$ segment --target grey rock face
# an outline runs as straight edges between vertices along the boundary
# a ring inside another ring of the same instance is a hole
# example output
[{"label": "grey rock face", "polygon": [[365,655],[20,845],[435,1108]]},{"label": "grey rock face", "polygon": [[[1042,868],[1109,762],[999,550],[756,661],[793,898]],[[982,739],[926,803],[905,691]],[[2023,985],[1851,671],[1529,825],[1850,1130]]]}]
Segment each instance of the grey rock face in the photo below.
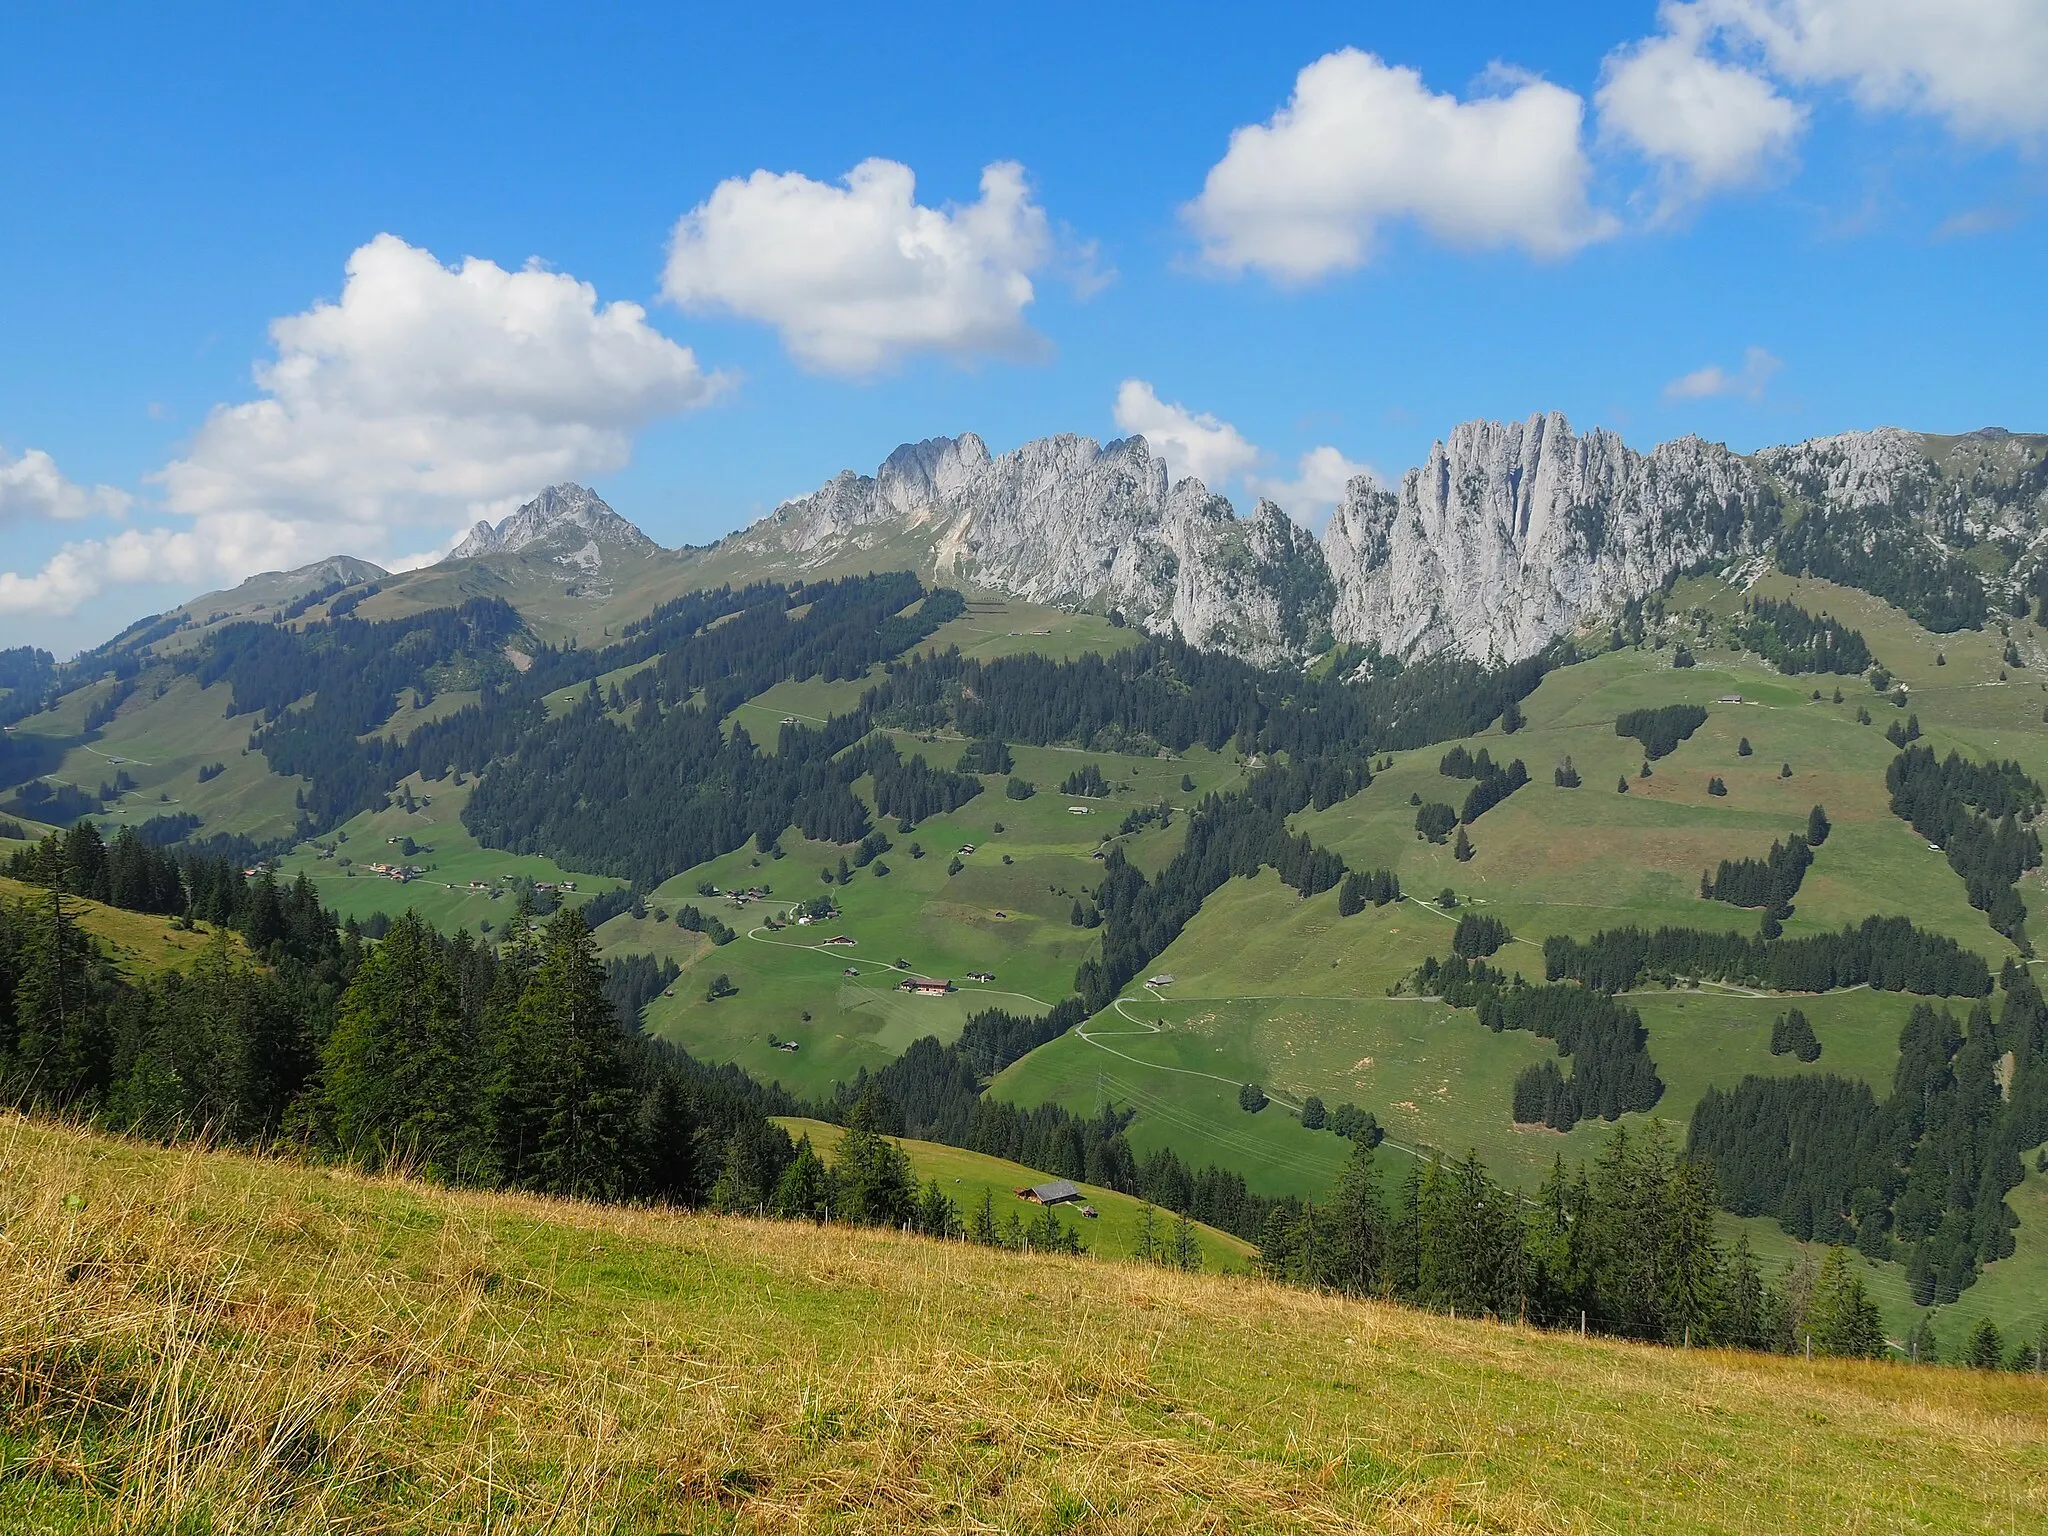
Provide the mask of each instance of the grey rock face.
[{"label": "grey rock face", "polygon": [[1169,485],[1166,467],[1140,436],[1104,444],[1072,435],[1040,439],[997,457],[973,434],[903,445],[871,477],[846,473],[730,538],[723,547],[801,572],[863,549],[919,560],[927,574],[1039,602],[1121,611],[1142,628],[1269,664],[1303,660],[1340,641],[1367,644],[1401,657],[1446,652],[1493,661],[1515,661],[1653,591],[1673,573],[1704,563],[1776,554],[1780,533],[1804,507],[1851,519],[1853,529],[1907,529],[1906,545],[1952,561],[1954,547],[1994,538],[2035,546],[2020,568],[2048,555],[2048,440],[1993,431],[1936,439],[1892,429],[1850,433],[1742,456],[1692,436],[1637,453],[1609,430],[1575,433],[1559,413],[1519,421],[1462,423],[1392,490],[1363,475],[1352,482],[1320,541],[1267,501],[1245,520],[1194,478]]},{"label": "grey rock face", "polygon": [[542,545],[562,563],[595,570],[601,564],[603,547],[646,553],[657,546],[633,524],[618,514],[593,492],[573,483],[546,487],[539,495],[495,526],[480,520],[448,558],[467,559],[486,555],[516,553]]},{"label": "grey rock face", "polygon": [[927,569],[940,579],[961,580],[1036,602],[1114,608],[1151,633],[1179,633],[1195,644],[1219,646],[1265,664],[1303,658],[1328,624],[1328,571],[1313,537],[1268,503],[1249,522],[1237,518],[1229,502],[1192,477],[1169,486],[1166,467],[1141,436],[1103,444],[1070,434],[1041,439],[994,458],[978,436],[966,434],[899,447],[872,477],[843,473],[817,492],[789,503],[729,540],[726,547],[764,556],[795,556],[799,566],[821,565],[843,552],[920,531],[928,541]]},{"label": "grey rock face", "polygon": [[1769,494],[1743,459],[1716,445],[1685,437],[1639,455],[1609,431],[1575,435],[1562,416],[1554,413],[1518,423],[1463,423],[1390,493],[1363,479],[1353,482],[1325,532],[1325,549],[1338,592],[1331,627],[1337,640],[1375,644],[1390,654],[1453,652],[1479,659],[1520,660],[1598,613],[1653,590],[1672,570],[1749,549]]}]

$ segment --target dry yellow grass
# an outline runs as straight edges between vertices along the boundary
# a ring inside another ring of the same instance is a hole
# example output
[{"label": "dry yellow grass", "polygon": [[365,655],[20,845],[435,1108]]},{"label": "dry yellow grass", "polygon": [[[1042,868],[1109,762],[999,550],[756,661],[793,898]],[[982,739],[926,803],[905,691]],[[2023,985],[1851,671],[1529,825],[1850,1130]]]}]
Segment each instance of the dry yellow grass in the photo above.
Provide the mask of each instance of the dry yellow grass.
[{"label": "dry yellow grass", "polygon": [[212,1153],[165,1151],[8,1119],[0,1122],[0,1530],[181,1532],[996,1531],[2038,1531],[2048,1524],[2048,1391],[2031,1378],[1645,1349],[1352,1303],[1262,1284],[1084,1260],[1016,1257],[883,1234],[457,1193]]}]

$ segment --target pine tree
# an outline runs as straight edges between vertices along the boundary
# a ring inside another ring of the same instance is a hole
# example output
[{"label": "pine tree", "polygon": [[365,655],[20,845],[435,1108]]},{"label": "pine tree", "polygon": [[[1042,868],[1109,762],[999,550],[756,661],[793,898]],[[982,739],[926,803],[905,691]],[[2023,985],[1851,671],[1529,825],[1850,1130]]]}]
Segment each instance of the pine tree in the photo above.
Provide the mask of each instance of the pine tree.
[{"label": "pine tree", "polygon": [[408,910],[358,969],[341,999],[336,1022],[324,1053],[326,1093],[342,1148],[373,1165],[394,1161],[436,1176],[459,1178],[477,1175],[481,1151],[475,1119],[477,1048],[451,982],[438,939],[414,911]]},{"label": "pine tree", "polygon": [[1881,1320],[1875,1304],[1869,1300],[1860,1274],[1856,1272],[1850,1250],[1838,1244],[1831,1248],[1814,1281],[1805,1316],[1805,1330],[1817,1352],[1846,1357],[1877,1357],[1884,1352]]},{"label": "pine tree", "polygon": [[1701,1163],[1683,1159],[1674,1169],[1669,1186],[1661,1277],[1663,1292],[1660,1302],[1666,1341],[1709,1345],[1723,1341],[1728,1303],[1728,1279],[1715,1229],[1717,1194],[1712,1176]]},{"label": "pine tree", "polygon": [[1355,1141],[1326,1211],[1329,1234],[1325,1267],[1325,1282],[1351,1295],[1379,1294],[1387,1277],[1388,1224],[1378,1168],[1371,1146],[1363,1140]]},{"label": "pine tree", "polygon": [[627,1092],[616,1013],[604,990],[605,977],[592,937],[577,907],[565,906],[551,919],[546,932],[543,956],[517,1008],[514,1029],[535,1048],[531,1057],[539,1066],[537,1140],[525,1164],[529,1188],[589,1198],[606,1198],[620,1193],[631,1149],[630,1099]]},{"label": "pine tree", "polygon": [[93,1097],[105,1084],[109,1066],[104,1011],[91,996],[94,946],[79,929],[62,890],[51,889],[40,913],[24,907],[19,951],[16,958],[11,1030],[4,1001],[0,1001],[0,1079],[16,1098],[35,1104],[70,1106]]},{"label": "pine tree", "polygon": [[1727,1275],[1727,1308],[1723,1328],[1724,1341],[1738,1348],[1761,1350],[1769,1347],[1770,1338],[1764,1285],[1747,1234],[1739,1234],[1729,1261]]},{"label": "pine tree", "polygon": [[1918,1319],[1908,1338],[1907,1353],[1909,1360],[1921,1364],[1935,1364],[1939,1361],[1938,1345],[1931,1318],[1924,1313]]},{"label": "pine tree", "polygon": [[1000,1238],[994,1214],[992,1191],[984,1188],[981,1203],[975,1209],[969,1224],[968,1235],[973,1242],[986,1246],[995,1246],[999,1244]]},{"label": "pine tree", "polygon": [[775,1190],[771,1208],[778,1217],[826,1222],[834,1215],[833,1184],[830,1170],[816,1152],[807,1133],[798,1140],[795,1157],[784,1170]]},{"label": "pine tree", "polygon": [[1141,1263],[1155,1263],[1160,1259],[1160,1246],[1156,1221],[1156,1207],[1148,1200],[1141,1205],[1132,1256]]},{"label": "pine tree", "polygon": [[944,1238],[955,1236],[961,1230],[957,1208],[936,1179],[932,1177],[924,1186],[917,1203],[916,1223],[918,1230],[926,1236]]},{"label": "pine tree", "polygon": [[858,1103],[838,1146],[834,1167],[839,1203],[838,1214],[851,1221],[873,1225],[899,1225],[914,1218],[917,1194],[907,1155],[878,1128],[887,1122],[878,1091],[871,1087]]},{"label": "pine tree", "polygon": [[1169,1253],[1169,1260],[1173,1267],[1188,1272],[1198,1272],[1203,1266],[1202,1253],[1191,1218],[1184,1212],[1177,1216],[1173,1228]]},{"label": "pine tree", "polygon": [[2000,1332],[1992,1320],[1987,1317],[1980,1320],[1972,1331],[1964,1347],[1962,1363],[1977,1369],[1994,1370],[2003,1366],[2003,1346]]},{"label": "pine tree", "polygon": [[1453,850],[1454,856],[1460,862],[1470,861],[1474,856],[1475,851],[1464,828],[1461,826],[1458,831]]}]

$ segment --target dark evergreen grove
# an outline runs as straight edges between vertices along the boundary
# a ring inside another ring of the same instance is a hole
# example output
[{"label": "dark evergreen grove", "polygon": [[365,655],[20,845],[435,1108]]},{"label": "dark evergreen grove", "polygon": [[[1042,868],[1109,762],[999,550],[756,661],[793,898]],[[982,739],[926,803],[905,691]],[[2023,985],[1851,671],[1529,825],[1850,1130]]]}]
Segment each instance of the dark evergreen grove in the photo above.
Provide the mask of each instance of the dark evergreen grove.
[{"label": "dark evergreen grove", "polygon": [[1616,718],[1615,731],[1618,736],[1635,738],[1642,744],[1646,757],[1653,760],[1669,755],[1682,742],[1690,737],[1709,717],[1702,706],[1687,704],[1675,704],[1627,711]]},{"label": "dark evergreen grove", "polygon": [[1782,672],[1793,674],[1820,672],[1847,675],[1861,674],[1875,663],[1863,636],[1832,617],[1816,616],[1791,603],[1757,598],[1745,601],[1745,618],[1736,625],[1736,636],[1743,646],[1760,654]]},{"label": "dark evergreen grove", "polygon": [[1811,575],[1873,593],[1903,610],[1926,629],[1940,634],[1983,626],[1990,611],[1982,578],[1965,557],[1929,549],[1918,511],[1903,508],[1830,511],[1818,505],[1808,510],[1780,540],[1778,556],[1781,568],[1795,575]]},{"label": "dark evergreen grove", "polygon": [[567,1194],[694,1203],[706,1195],[716,1151],[732,1136],[781,1137],[764,1116],[794,1110],[793,1102],[729,1069],[712,1070],[623,1028],[582,916],[566,908],[541,931],[520,918],[495,950],[464,935],[446,940],[408,913],[374,946],[291,896],[280,903],[286,921],[264,942],[262,920],[245,926],[254,957],[231,948],[224,929],[191,969],[131,983],[78,927],[63,891],[0,909],[0,1099],[156,1139],[205,1134],[234,1143],[413,1168],[433,1178]]},{"label": "dark evergreen grove", "polygon": [[1652,932],[1633,927],[1603,931],[1584,941],[1554,935],[1544,943],[1546,977],[1553,981],[1569,979],[1609,993],[1628,991],[1643,981],[1710,980],[1731,981],[1781,991],[1819,992],[1855,985],[1934,996],[1979,997],[1990,993],[1992,980],[1986,961],[1949,938],[1917,928],[1908,919],[1872,917],[1839,932],[1806,937],[1765,939],[1736,932],[1717,933],[1667,927]]},{"label": "dark evergreen grove", "polygon": [[1727,1248],[1715,1229],[1716,1189],[1712,1170],[1697,1158],[1676,1155],[1654,1121],[1640,1134],[1616,1128],[1593,1166],[1568,1170],[1560,1158],[1530,1199],[1499,1187],[1473,1155],[1414,1163],[1395,1191],[1386,1190],[1378,1157],[1358,1142],[1336,1188],[1322,1202],[1276,1201],[1260,1233],[1260,1266],[1270,1276],[1346,1294],[1388,1297],[1467,1316],[1493,1316],[1658,1342],[1839,1355],[1878,1356],[1886,1349],[1877,1311],[1843,1248],[1767,1281],[1744,1238]]},{"label": "dark evergreen grove", "polygon": [[1805,836],[1796,833],[1781,842],[1775,842],[1765,859],[1722,860],[1712,877],[1702,873],[1701,897],[1747,908],[1763,908],[1781,922],[1792,914],[1792,899],[1797,893],[1813,857]]},{"label": "dark evergreen grove", "polygon": [[1529,779],[1525,764],[1518,757],[1502,769],[1486,764],[1492,771],[1478,771],[1458,818],[1461,823],[1469,825],[1527,783]]},{"label": "dark evergreen grove", "polygon": [[1774,1019],[1769,1051],[1774,1055],[1792,1055],[1801,1061],[1811,1063],[1819,1058],[1823,1049],[1803,1010],[1794,1008]]},{"label": "dark evergreen grove", "polygon": [[1733,1091],[1710,1090],[1694,1111],[1688,1151],[1714,1164],[1729,1209],[1745,1215],[1771,1215],[1797,1237],[1852,1244],[1868,1255],[1904,1261],[1916,1302],[1952,1301],[1987,1264],[2012,1253],[2017,1219],[2003,1198],[2022,1178],[2021,1152],[2048,1138],[2048,1007],[2026,969],[2008,963],[1998,1013],[1980,1002],[1961,1026],[1948,1010],[1918,1004],[1902,1031],[1891,1093],[1881,1105],[1865,1084],[1823,1074],[1786,1078],[1748,1077]]},{"label": "dark evergreen grove", "polygon": [[1432,843],[1443,843],[1460,823],[1457,811],[1451,806],[1438,803],[1426,803],[1417,810],[1414,824],[1416,832]]},{"label": "dark evergreen grove", "polygon": [[1523,1071],[1513,1089],[1514,1118],[1520,1123],[1543,1124],[1566,1131],[1583,1118],[1617,1119],[1624,1112],[1649,1110],[1662,1096],[1664,1085],[1647,1050],[1647,1036],[1637,1012],[1604,993],[1576,984],[1529,986],[1519,974],[1512,976],[1456,951],[1447,962],[1428,957],[1412,978],[1417,992],[1438,994],[1450,1007],[1476,1009],[1479,1022],[1495,1032],[1516,1028],[1556,1042],[1559,1054],[1573,1060],[1569,1079],[1550,1061]]},{"label": "dark evergreen grove", "polygon": [[1470,959],[1492,956],[1513,937],[1507,925],[1498,918],[1466,912],[1460,916],[1453,934],[1452,949],[1454,954]]},{"label": "dark evergreen grove", "polygon": [[1109,796],[1110,788],[1104,777],[1098,764],[1090,762],[1068,775],[1058,788],[1062,795],[1084,798],[1097,798]]},{"label": "dark evergreen grove", "polygon": [[1351,916],[1361,912],[1368,903],[1378,908],[1401,899],[1401,889],[1397,878],[1390,870],[1369,871],[1352,871],[1346,874],[1339,888],[1338,909],[1340,916]]},{"label": "dark evergreen grove", "polygon": [[1973,763],[1953,752],[1938,762],[1929,747],[1908,745],[1886,770],[1892,810],[1929,842],[1944,850],[1953,869],[1963,879],[1970,904],[1986,913],[1993,928],[2025,949],[2025,907],[2015,887],[2022,874],[2042,864],[2040,837],[2029,824],[2043,808],[2043,789],[2014,762]]}]

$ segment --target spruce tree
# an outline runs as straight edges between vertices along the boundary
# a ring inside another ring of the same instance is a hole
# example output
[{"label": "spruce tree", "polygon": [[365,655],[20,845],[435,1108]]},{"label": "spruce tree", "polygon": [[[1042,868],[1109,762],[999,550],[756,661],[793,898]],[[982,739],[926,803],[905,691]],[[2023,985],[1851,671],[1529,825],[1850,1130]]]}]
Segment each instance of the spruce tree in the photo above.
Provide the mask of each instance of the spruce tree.
[{"label": "spruce tree", "polygon": [[1910,1361],[1920,1364],[1935,1364],[1939,1361],[1938,1345],[1930,1316],[1924,1313],[1918,1319],[1908,1338],[1907,1354]]},{"label": "spruce tree", "polygon": [[830,1220],[834,1214],[833,1185],[829,1169],[818,1156],[807,1133],[798,1140],[795,1156],[784,1170],[775,1191],[771,1208],[777,1216],[821,1222]]},{"label": "spruce tree", "polygon": [[1728,1303],[1728,1278],[1715,1229],[1717,1194],[1712,1177],[1703,1164],[1687,1159],[1676,1164],[1668,1187],[1660,1302],[1666,1342],[1708,1345],[1723,1341]]},{"label": "spruce tree", "polygon": [[525,1163],[529,1188],[594,1199],[614,1196],[623,1190],[631,1153],[631,1117],[616,1013],[604,990],[605,975],[593,939],[577,907],[565,906],[549,921],[542,958],[516,1010],[515,1030],[531,1045],[539,1068],[537,1142]]},{"label": "spruce tree", "polygon": [[1203,1265],[1202,1253],[1192,1220],[1186,1213],[1180,1213],[1176,1218],[1173,1228],[1170,1249],[1170,1261],[1174,1268],[1189,1272],[1199,1271]]},{"label": "spruce tree", "polygon": [[986,1246],[999,1245],[1000,1237],[994,1214],[992,1191],[985,1188],[980,1204],[975,1208],[968,1226],[968,1236],[973,1242]]},{"label": "spruce tree", "polygon": [[1156,1207],[1148,1200],[1141,1204],[1132,1256],[1141,1263],[1156,1263],[1160,1256],[1160,1245],[1156,1220]]},{"label": "spruce tree", "polygon": [[1963,1350],[1962,1363],[1976,1369],[1997,1370],[2003,1365],[2003,1346],[2000,1332],[1992,1320],[1987,1317],[1979,1320],[1969,1336]]},{"label": "spruce tree", "polygon": [[1878,1357],[1884,1352],[1881,1318],[1874,1303],[1870,1301],[1850,1250],[1838,1244],[1831,1248],[1814,1281],[1805,1317],[1805,1330],[1817,1352],[1846,1357]]},{"label": "spruce tree", "polygon": [[871,1088],[859,1103],[839,1144],[834,1163],[840,1215],[849,1220],[869,1225],[900,1225],[915,1216],[917,1192],[906,1154],[877,1128],[886,1121],[878,1092]]},{"label": "spruce tree", "polygon": [[478,1173],[477,1048],[453,986],[438,938],[410,908],[366,957],[344,993],[324,1054],[326,1091],[337,1138],[346,1152],[375,1166],[394,1161],[436,1176],[463,1178]]},{"label": "spruce tree", "polygon": [[1380,1293],[1388,1263],[1388,1223],[1378,1168],[1371,1146],[1361,1139],[1354,1144],[1328,1206],[1327,1283],[1349,1294],[1370,1295]]},{"label": "spruce tree", "polygon": [[918,1230],[926,1236],[944,1238],[955,1236],[961,1230],[957,1208],[936,1179],[928,1179],[918,1199],[915,1219]]},{"label": "spruce tree", "polygon": [[1761,1350],[1769,1347],[1764,1284],[1746,1233],[1741,1233],[1729,1260],[1727,1275],[1727,1304],[1723,1332],[1726,1343],[1739,1348]]}]

